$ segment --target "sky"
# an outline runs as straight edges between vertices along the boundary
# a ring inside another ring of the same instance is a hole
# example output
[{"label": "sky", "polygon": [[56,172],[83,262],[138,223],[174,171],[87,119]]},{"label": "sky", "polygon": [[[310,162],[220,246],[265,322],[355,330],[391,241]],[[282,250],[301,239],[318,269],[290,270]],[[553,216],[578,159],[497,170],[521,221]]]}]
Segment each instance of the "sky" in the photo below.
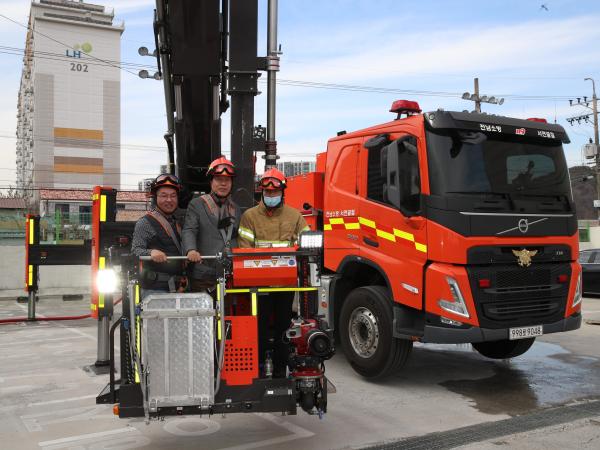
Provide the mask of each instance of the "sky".
[{"label": "sky", "polygon": [[[314,159],[315,154],[326,149],[327,140],[341,130],[353,131],[393,119],[389,108],[394,99],[416,100],[424,110],[473,110],[474,103],[460,99],[463,92],[473,92],[473,78],[478,76],[481,94],[506,98],[503,105],[482,104],[485,112],[521,118],[541,117],[564,126],[573,142],[564,146],[569,166],[583,163],[581,148],[593,134],[592,124],[570,125],[565,119],[588,113],[584,107],[570,106],[568,100],[592,96],[592,83],[583,79],[589,76],[600,82],[600,3],[596,0],[424,0],[417,2],[397,0],[279,0],[279,39],[282,49],[280,79],[387,89],[395,92],[370,92],[280,85],[277,94],[277,131],[278,149],[282,160]],[[163,137],[166,124],[162,83],[122,71],[121,137],[122,149],[122,188],[136,188],[140,179],[155,176],[167,157]],[[0,52],[0,188],[15,185],[16,116],[22,57]],[[124,22],[125,30],[122,36],[122,62],[153,66],[153,58],[138,56],[139,46],[153,47],[152,21],[154,0],[106,0],[97,2],[114,9],[116,23]],[[24,48],[26,29],[0,17],[0,46]],[[24,25],[28,18],[30,0],[0,0],[0,13]],[[258,56],[266,55],[266,0],[260,0]],[[260,84],[263,94],[256,98],[256,124],[266,125],[266,84]],[[223,118],[223,149],[229,149],[229,122],[227,114]]]}]

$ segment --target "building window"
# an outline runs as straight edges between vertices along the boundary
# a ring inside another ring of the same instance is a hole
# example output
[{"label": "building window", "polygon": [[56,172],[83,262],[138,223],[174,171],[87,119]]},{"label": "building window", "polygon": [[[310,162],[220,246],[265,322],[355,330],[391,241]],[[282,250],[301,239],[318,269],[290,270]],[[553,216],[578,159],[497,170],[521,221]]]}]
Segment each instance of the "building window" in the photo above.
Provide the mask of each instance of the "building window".
[{"label": "building window", "polygon": [[61,204],[57,203],[55,206],[55,217],[57,221],[61,221],[64,222],[69,221],[69,210],[70,212],[69,204]]},{"label": "building window", "polygon": [[90,206],[79,206],[79,220],[80,224],[86,225],[90,225],[92,222],[92,207]]}]

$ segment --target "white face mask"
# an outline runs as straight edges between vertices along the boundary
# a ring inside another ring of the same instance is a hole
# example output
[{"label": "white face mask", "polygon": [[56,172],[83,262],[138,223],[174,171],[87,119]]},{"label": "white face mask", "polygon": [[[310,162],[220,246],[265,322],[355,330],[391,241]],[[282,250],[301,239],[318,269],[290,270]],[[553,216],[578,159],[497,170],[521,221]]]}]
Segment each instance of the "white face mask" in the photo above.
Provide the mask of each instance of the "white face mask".
[{"label": "white face mask", "polygon": [[277,207],[280,203],[282,199],[281,195],[273,197],[271,197],[263,196],[263,201],[266,207],[272,208]]}]

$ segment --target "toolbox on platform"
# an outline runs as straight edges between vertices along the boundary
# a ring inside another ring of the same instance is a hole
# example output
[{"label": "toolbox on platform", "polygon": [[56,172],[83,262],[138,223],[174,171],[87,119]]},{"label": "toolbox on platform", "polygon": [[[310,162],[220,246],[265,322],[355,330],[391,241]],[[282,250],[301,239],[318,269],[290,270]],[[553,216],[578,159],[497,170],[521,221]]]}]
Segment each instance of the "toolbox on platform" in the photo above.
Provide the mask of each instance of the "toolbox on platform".
[{"label": "toolbox on platform", "polygon": [[215,311],[212,297],[205,293],[169,293],[150,295],[143,300],[141,313],[142,323],[142,335],[141,358],[143,369],[143,376],[147,389],[146,397],[150,411],[156,411],[157,407],[178,406],[197,406],[204,408],[214,404],[214,321]]}]

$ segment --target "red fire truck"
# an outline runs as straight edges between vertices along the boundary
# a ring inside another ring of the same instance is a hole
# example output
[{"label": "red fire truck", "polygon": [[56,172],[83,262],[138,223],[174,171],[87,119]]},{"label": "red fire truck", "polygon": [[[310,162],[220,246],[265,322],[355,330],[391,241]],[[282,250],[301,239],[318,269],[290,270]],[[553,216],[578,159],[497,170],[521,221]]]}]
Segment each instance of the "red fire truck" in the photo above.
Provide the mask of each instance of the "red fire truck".
[{"label": "red fire truck", "polygon": [[319,307],[334,326],[350,363],[359,374],[373,379],[391,374],[405,363],[415,341],[427,343],[470,343],[484,357],[503,359],[521,355],[529,349],[538,335],[579,329],[581,322],[581,268],[577,261],[578,249],[577,222],[562,143],[570,142],[563,128],[540,119],[524,120],[478,113],[438,111],[422,113],[417,102],[396,101],[391,108],[397,120],[350,133],[342,132],[328,142],[327,151],[318,155],[316,172],[292,178],[286,197],[288,203],[303,210],[313,227],[324,231],[324,270]]}]

